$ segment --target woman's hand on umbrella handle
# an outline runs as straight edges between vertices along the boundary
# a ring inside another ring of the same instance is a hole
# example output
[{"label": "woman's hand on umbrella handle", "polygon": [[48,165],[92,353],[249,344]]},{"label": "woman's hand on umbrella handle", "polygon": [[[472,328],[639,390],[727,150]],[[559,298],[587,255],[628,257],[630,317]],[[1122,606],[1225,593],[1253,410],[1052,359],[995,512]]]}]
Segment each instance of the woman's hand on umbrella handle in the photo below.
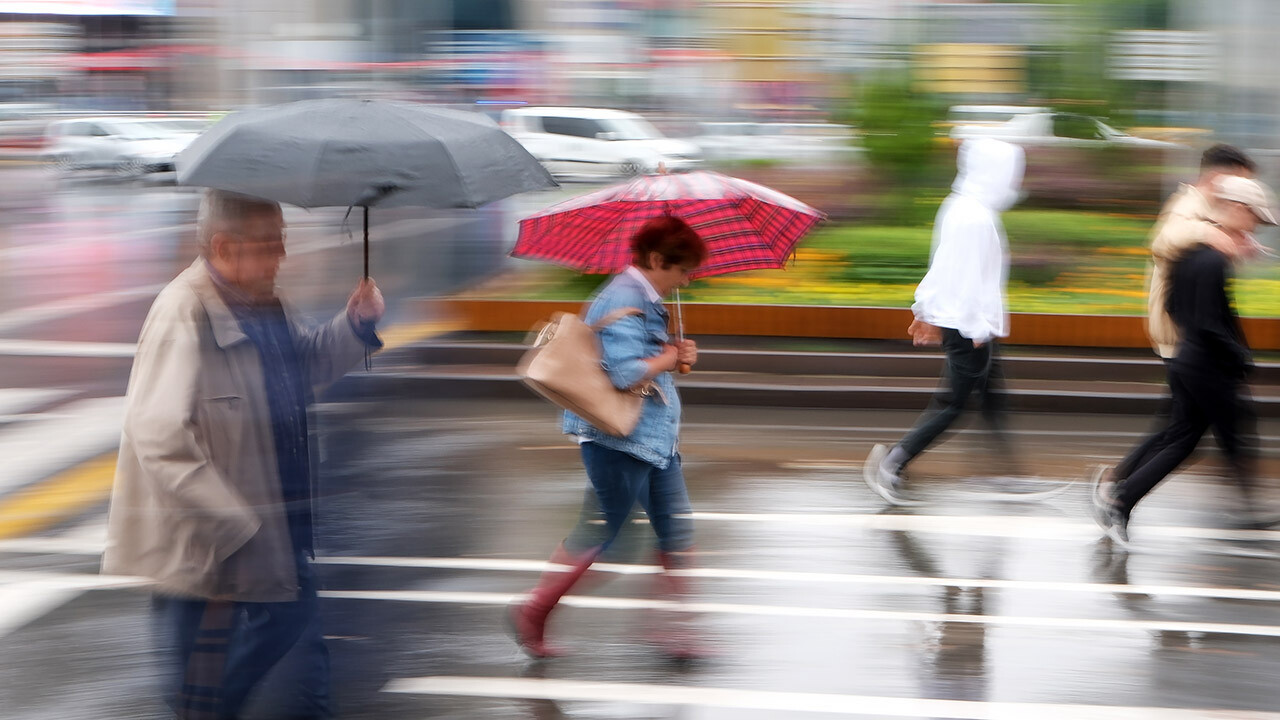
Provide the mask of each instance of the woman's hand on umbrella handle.
[{"label": "woman's hand on umbrella handle", "polygon": [[689,339],[681,340],[677,345],[677,363],[679,374],[688,374],[696,363],[698,358],[698,352],[696,344],[693,340]]},{"label": "woman's hand on umbrella handle", "polygon": [[363,278],[349,298],[347,306],[348,317],[354,324],[359,325],[367,323],[375,324],[381,320],[385,311],[385,301],[380,290],[371,278]]}]

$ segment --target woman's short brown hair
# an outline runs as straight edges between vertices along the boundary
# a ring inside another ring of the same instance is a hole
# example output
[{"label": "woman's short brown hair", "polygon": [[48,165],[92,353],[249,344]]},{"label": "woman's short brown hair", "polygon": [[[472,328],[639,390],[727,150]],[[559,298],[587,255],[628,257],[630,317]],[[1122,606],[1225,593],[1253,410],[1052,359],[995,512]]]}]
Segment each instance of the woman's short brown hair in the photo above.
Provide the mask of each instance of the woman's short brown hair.
[{"label": "woman's short brown hair", "polygon": [[675,216],[666,215],[648,220],[634,235],[631,244],[634,264],[645,269],[652,269],[649,264],[650,253],[657,252],[663,257],[663,269],[676,265],[690,268],[699,266],[707,259],[708,251],[705,243],[699,234],[685,221]]}]

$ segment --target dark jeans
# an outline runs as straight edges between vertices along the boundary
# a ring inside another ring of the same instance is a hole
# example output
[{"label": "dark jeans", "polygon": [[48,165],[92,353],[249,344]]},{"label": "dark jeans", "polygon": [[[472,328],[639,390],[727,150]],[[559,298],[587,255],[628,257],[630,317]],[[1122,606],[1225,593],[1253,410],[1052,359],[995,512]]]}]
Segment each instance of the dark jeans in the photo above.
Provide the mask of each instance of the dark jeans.
[{"label": "dark jeans", "polygon": [[994,339],[978,347],[954,329],[942,328],[942,345],[946,353],[946,361],[941,382],[928,408],[913,428],[897,445],[907,453],[907,462],[921,453],[949,428],[964,411],[971,395],[977,393],[980,398],[982,413],[1002,451],[1008,452],[1008,444],[1004,432],[1004,378],[998,354],[998,342]]},{"label": "dark jeans", "polygon": [[1256,417],[1244,383],[1224,377],[1218,369],[1181,367],[1174,365],[1169,370],[1169,382],[1172,393],[1171,415],[1167,427],[1155,436],[1157,440],[1128,476],[1116,484],[1115,498],[1126,515],[1153,489],[1192,454],[1206,430],[1212,427],[1219,445],[1230,463],[1234,477],[1248,500],[1253,494],[1256,453]]},{"label": "dark jeans", "polygon": [[605,551],[617,537],[637,502],[643,507],[657,536],[659,548],[665,552],[678,552],[687,550],[693,545],[692,510],[685,485],[679,453],[672,457],[667,469],[660,469],[621,451],[605,447],[593,442],[582,443],[581,452],[593,493],[589,493],[577,525],[565,541],[566,550],[576,554],[598,547]]},{"label": "dark jeans", "polygon": [[332,718],[329,694],[329,659],[319,622],[316,578],[311,564],[304,558],[299,558],[299,598],[292,602],[257,603],[243,602],[231,603],[157,596],[153,600],[153,617],[162,651],[167,656],[168,674],[165,690],[166,699],[180,718],[232,719],[239,717],[250,693],[282,658],[297,646],[300,667],[290,697],[273,698],[272,706],[284,706],[285,718]]}]

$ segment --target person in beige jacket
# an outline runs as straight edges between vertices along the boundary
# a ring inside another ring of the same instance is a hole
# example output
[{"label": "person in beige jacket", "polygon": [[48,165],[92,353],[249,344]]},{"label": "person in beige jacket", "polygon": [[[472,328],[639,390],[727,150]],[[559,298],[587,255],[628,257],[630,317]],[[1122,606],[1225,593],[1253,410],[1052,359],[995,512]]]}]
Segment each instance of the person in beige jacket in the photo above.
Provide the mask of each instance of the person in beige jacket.
[{"label": "person in beige jacket", "polygon": [[129,382],[102,569],[105,573],[149,577],[155,590],[153,609],[172,663],[167,698],[180,717],[236,718],[250,691],[292,646],[306,644],[297,717],[329,717],[328,660],[316,620],[316,583],[312,572],[311,483],[306,409],[316,388],[332,382],[381,345],[374,330],[386,307],[374,281],[362,280],[341,313],[317,329],[301,325],[275,295],[275,281],[284,250],[284,221],[279,204],[213,189],[203,197],[196,226],[202,255],[159,293],[143,325]]},{"label": "person in beige jacket", "polygon": [[1207,244],[1234,258],[1240,251],[1238,245],[1209,222],[1214,183],[1220,176],[1229,175],[1252,178],[1256,171],[1256,165],[1244,152],[1230,145],[1216,144],[1202,153],[1200,174],[1194,184],[1183,184],[1167,201],[1151,234],[1151,264],[1149,268],[1147,332],[1154,349],[1161,358],[1167,360],[1174,356],[1178,338],[1178,331],[1165,306],[1169,274],[1173,265],[1191,249],[1201,244]]},{"label": "person in beige jacket", "polygon": [[[1199,177],[1193,184],[1182,184],[1166,203],[1151,234],[1150,246],[1151,258],[1147,275],[1148,312],[1146,328],[1153,349],[1167,365],[1176,353],[1179,332],[1166,307],[1170,272],[1176,263],[1194,248],[1205,244],[1218,250],[1230,259],[1238,259],[1243,252],[1242,246],[1221,230],[1210,220],[1215,183],[1224,176],[1254,177],[1257,165],[1241,150],[1231,145],[1217,144],[1202,152]],[[1105,499],[1109,489],[1126,478],[1160,449],[1164,440],[1164,434],[1157,431],[1136,447],[1112,469],[1103,464],[1095,468],[1092,480],[1095,502]],[[1157,424],[1163,426],[1169,414],[1167,399],[1157,412]]]}]

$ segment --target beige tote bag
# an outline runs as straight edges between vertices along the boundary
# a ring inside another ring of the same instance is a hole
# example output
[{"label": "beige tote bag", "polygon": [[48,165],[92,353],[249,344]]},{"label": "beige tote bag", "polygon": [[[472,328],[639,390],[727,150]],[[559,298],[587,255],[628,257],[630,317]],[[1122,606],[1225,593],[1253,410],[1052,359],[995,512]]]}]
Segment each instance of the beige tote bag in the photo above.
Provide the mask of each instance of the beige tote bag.
[{"label": "beige tote bag", "polygon": [[593,325],[588,325],[575,314],[557,313],[539,329],[532,346],[522,357],[516,368],[518,376],[532,391],[580,417],[596,428],[610,435],[623,438],[632,432],[639,421],[645,397],[655,394],[655,387],[651,382],[625,391],[616,389],[602,366],[602,356],[598,332],[623,317],[644,314],[640,309],[624,308],[610,313]]}]

